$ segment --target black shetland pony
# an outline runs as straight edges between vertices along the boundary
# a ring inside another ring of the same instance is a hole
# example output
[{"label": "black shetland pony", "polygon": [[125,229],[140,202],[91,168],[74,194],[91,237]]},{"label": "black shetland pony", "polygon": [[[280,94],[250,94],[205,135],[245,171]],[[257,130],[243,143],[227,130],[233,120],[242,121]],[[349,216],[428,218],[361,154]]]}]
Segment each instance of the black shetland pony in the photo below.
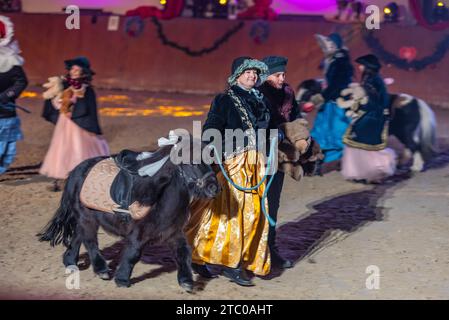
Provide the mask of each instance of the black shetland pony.
[{"label": "black shetland pony", "polygon": [[[134,266],[140,259],[143,247],[148,243],[167,243],[174,254],[178,270],[177,276],[179,285],[188,292],[192,292],[193,286],[191,263],[191,252],[186,240],[183,230],[189,216],[189,205],[194,198],[213,198],[219,191],[219,185],[211,166],[203,163],[199,164],[174,164],[169,158],[162,167],[152,176],[135,176],[131,191],[131,201],[137,201],[142,205],[151,207],[150,212],[141,220],[123,219],[123,215],[102,212],[87,208],[80,201],[80,193],[83,183],[91,168],[106,157],[95,157],[87,160],[78,165],[69,175],[62,196],[60,205],[51,221],[38,236],[40,241],[49,241],[52,246],[62,243],[68,248],[63,255],[64,266],[77,265],[81,243],[87,249],[94,272],[105,281],[110,279],[108,264],[99,251],[97,233],[100,225],[107,233],[125,238],[125,244],[120,262],[115,273],[115,281],[118,287],[129,287],[131,274]],[[138,160],[133,156],[134,165],[140,168],[157,161],[168,155],[173,146],[164,146],[152,154],[149,158]]]},{"label": "black shetland pony", "polygon": [[[411,169],[418,172],[423,170],[425,162],[429,161],[435,154],[436,150],[436,122],[434,113],[425,101],[409,95],[401,93],[402,94],[390,94],[389,97],[391,120],[390,118],[389,134],[395,136],[403,144],[405,148],[403,156],[407,158],[413,156],[413,161]],[[310,79],[302,82],[298,87],[298,92],[296,98],[300,106],[313,100],[313,96],[321,93],[322,89],[321,83],[314,79]]]}]

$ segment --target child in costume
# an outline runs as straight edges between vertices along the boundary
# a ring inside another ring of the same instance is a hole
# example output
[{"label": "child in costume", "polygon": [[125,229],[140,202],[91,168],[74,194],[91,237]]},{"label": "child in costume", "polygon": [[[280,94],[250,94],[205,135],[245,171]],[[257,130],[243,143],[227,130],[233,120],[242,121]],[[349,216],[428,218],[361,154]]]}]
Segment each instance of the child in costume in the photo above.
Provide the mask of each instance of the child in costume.
[{"label": "child in costume", "polygon": [[56,124],[51,143],[39,173],[55,179],[54,191],[61,190],[57,180],[66,179],[70,171],[81,162],[89,158],[100,156],[106,156],[110,154],[108,145],[102,134],[98,120],[97,107],[95,92],[91,85],[92,77],[94,73],[90,68],[90,64],[86,57],[79,57],[65,61],[66,68],[69,72],[67,76],[50,78],[49,83],[45,85],[48,89],[44,94],[45,102],[43,116],[46,120]]}]

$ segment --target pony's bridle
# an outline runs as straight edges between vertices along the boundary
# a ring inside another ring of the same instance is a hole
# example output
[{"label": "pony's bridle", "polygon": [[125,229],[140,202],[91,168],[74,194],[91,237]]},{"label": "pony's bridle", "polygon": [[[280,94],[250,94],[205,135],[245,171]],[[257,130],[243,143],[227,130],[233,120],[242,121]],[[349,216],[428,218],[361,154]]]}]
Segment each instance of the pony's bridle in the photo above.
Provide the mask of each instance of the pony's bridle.
[{"label": "pony's bridle", "polygon": [[194,178],[185,173],[185,172],[180,165],[178,168],[178,171],[180,175],[183,179],[185,181],[186,185],[190,185],[188,184],[192,183],[199,188],[203,188],[206,184],[206,180],[211,176],[215,175],[216,174],[212,171],[209,172],[204,175],[203,177],[199,178]]}]

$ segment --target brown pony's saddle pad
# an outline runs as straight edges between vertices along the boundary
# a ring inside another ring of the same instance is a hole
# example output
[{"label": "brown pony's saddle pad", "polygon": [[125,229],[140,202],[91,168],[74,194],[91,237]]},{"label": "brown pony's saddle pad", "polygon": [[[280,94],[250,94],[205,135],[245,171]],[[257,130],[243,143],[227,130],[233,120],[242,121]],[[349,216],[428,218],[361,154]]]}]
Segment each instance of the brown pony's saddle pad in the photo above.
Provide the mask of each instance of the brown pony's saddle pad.
[{"label": "brown pony's saddle pad", "polygon": [[112,183],[121,169],[116,164],[113,158],[110,157],[99,162],[90,170],[82,186],[80,194],[80,200],[83,205],[89,208],[99,211],[111,213],[124,212],[130,214],[133,219],[137,220],[141,219],[147,215],[152,207],[148,206],[142,206],[136,201],[129,205],[128,210],[122,208],[111,198],[110,191]]}]

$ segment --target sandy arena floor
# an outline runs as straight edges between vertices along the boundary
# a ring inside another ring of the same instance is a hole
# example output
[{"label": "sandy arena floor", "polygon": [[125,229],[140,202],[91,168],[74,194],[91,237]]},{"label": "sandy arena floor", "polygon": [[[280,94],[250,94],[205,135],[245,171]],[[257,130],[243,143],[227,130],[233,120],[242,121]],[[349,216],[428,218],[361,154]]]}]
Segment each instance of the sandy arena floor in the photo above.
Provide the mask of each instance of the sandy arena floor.
[{"label": "sandy arena floor", "polygon": [[[80,262],[80,289],[67,290],[65,269],[62,264],[63,247],[50,248],[48,243],[39,243],[35,235],[50,219],[57,207],[61,193],[49,192],[50,180],[36,173],[49,144],[53,127],[40,117],[42,102],[36,94],[40,94],[40,88],[31,88],[18,103],[31,109],[33,114],[21,113],[22,125],[26,139],[19,144],[18,157],[11,171],[0,177],[0,297],[6,299],[22,298],[27,299],[449,299],[449,110],[435,109],[439,123],[438,134],[442,153],[431,162],[427,171],[412,176],[404,171],[383,185],[365,185],[346,182],[337,171],[331,171],[323,177],[304,178],[299,184],[287,177],[281,203],[278,241],[282,254],[295,261],[295,267],[284,272],[275,271],[269,278],[255,278],[256,287],[238,287],[223,277],[209,281],[198,280],[195,294],[184,293],[177,284],[175,264],[165,246],[147,247],[132,276],[133,286],[127,289],[117,288],[113,281],[104,281],[94,276],[84,253]],[[101,122],[105,136],[113,153],[125,149],[148,150],[154,148],[158,137],[165,136],[170,129],[183,127],[192,130],[192,120],[204,120],[212,96],[173,95],[136,92],[99,90]],[[101,232],[99,237],[104,256],[115,266],[119,257],[120,241]],[[380,274],[379,289],[367,289],[368,266],[377,267]]]}]

